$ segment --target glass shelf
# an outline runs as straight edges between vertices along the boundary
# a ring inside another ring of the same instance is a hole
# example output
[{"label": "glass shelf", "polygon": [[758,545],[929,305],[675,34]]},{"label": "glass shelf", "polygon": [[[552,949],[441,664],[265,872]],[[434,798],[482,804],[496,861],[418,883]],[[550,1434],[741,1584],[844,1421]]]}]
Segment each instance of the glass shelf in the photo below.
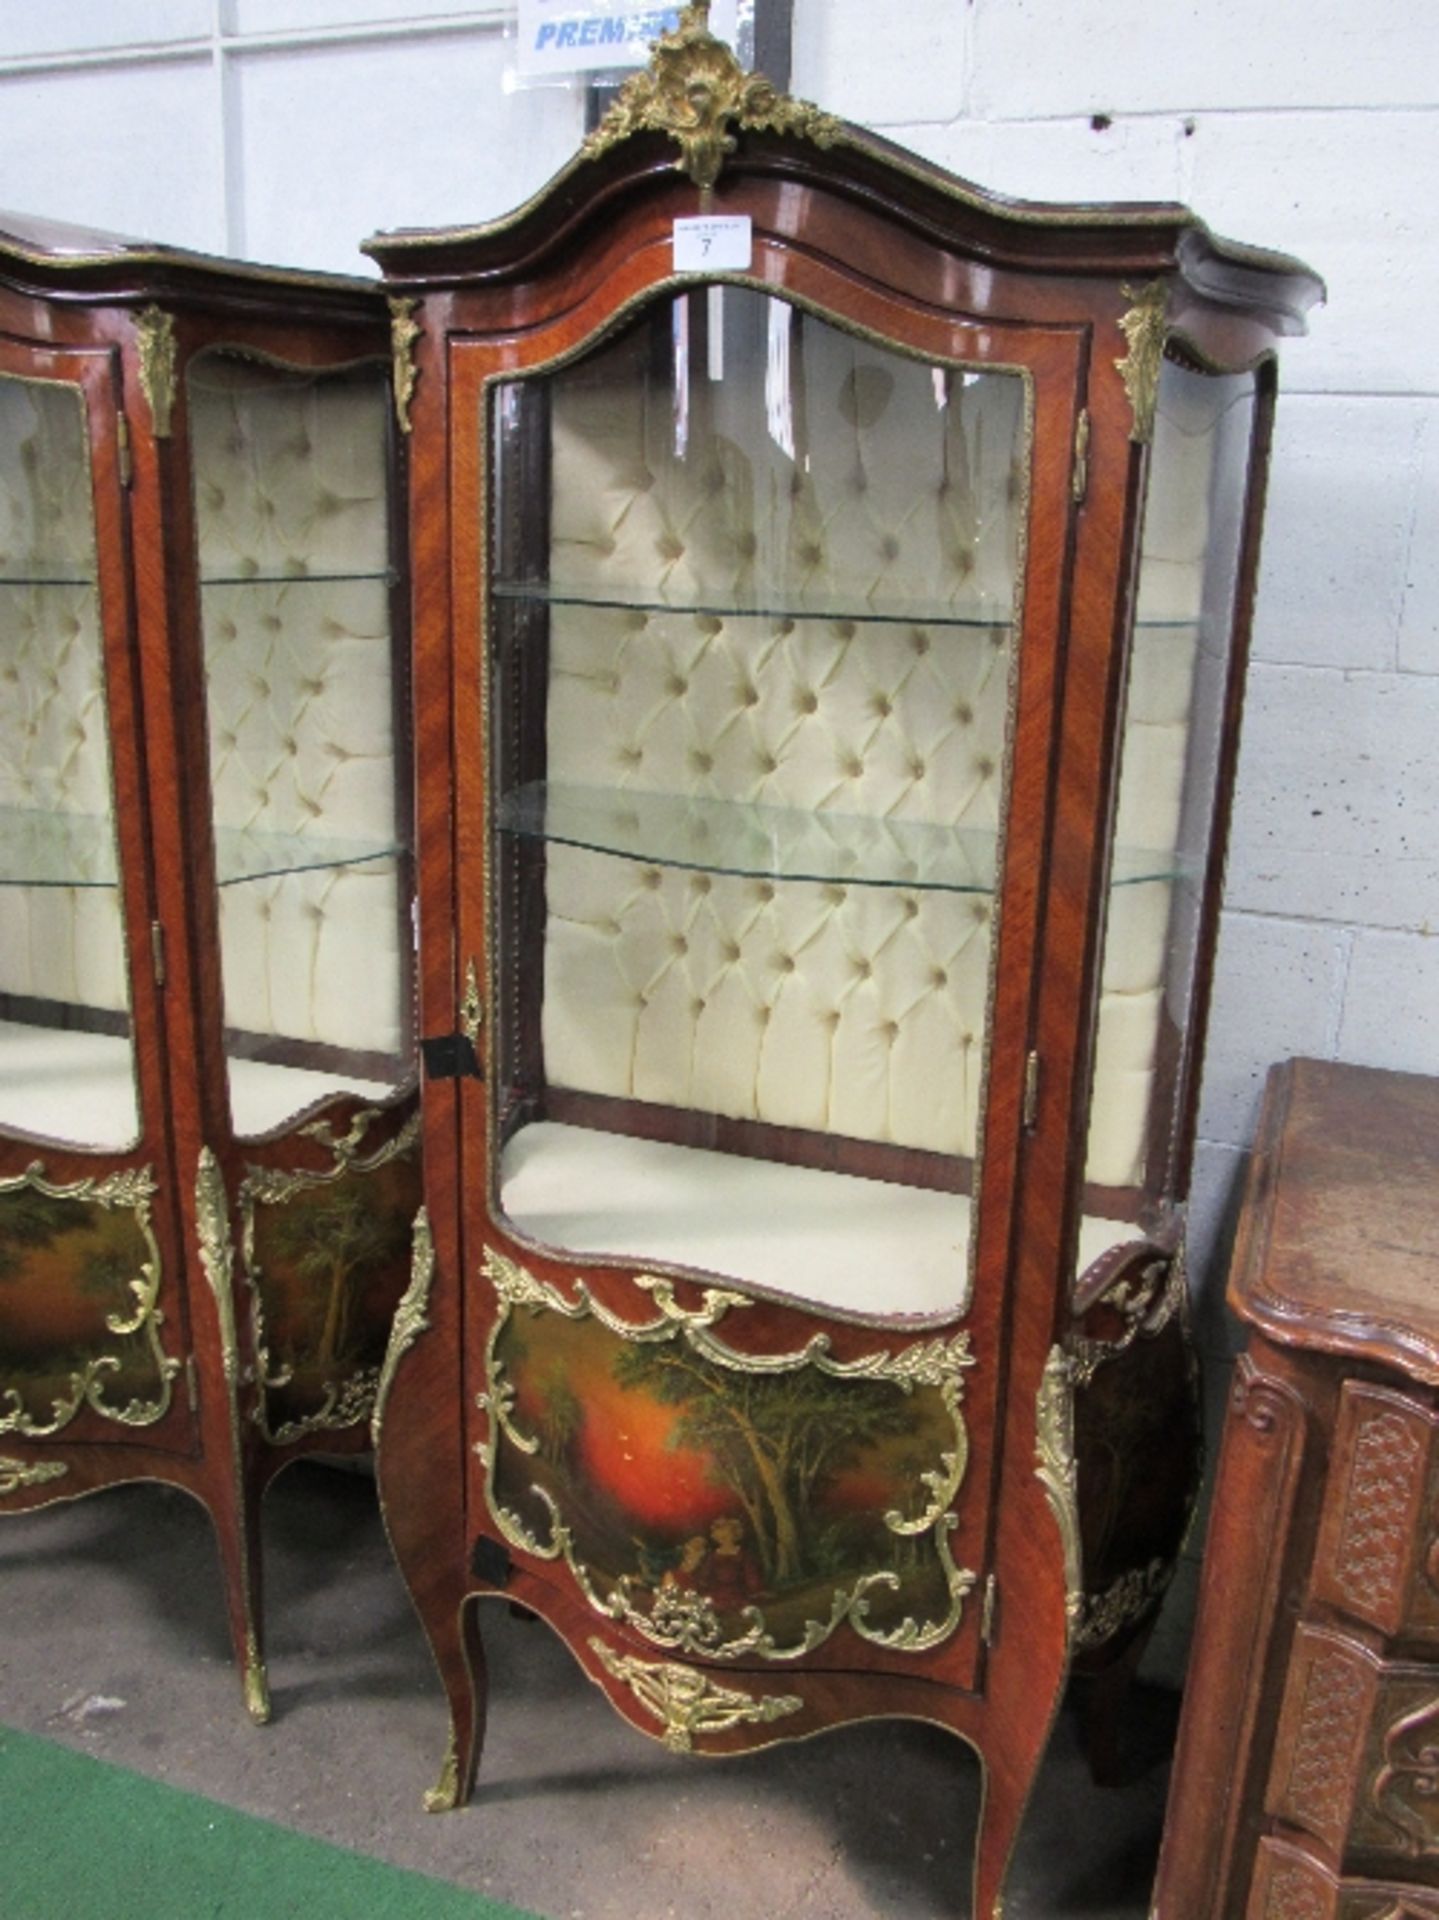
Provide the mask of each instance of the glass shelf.
[{"label": "glass shelf", "polygon": [[[997,848],[994,832],[918,822],[652,792],[531,783],[502,796],[497,814],[501,831],[520,837],[554,842],[659,866],[715,873],[990,895],[994,892]],[[1172,854],[1116,849],[1111,884],[1119,886],[1177,878],[1180,864]]]},{"label": "glass shelf", "polygon": [[[119,878],[113,824],[105,816],[0,806],[0,886],[115,887]],[[257,830],[217,828],[216,851],[219,885],[226,886],[292,873],[360,865],[396,856],[402,849],[392,842]]]},{"label": "glass shelf", "polygon": [[883,603],[836,604],[831,595],[816,595],[813,600],[777,591],[736,594],[705,592],[700,596],[629,593],[603,594],[557,582],[496,579],[490,588],[495,598],[506,601],[647,613],[736,618],[763,618],[883,624],[908,624],[992,630],[1009,628],[1012,607],[963,606],[931,600],[886,597]]},{"label": "glass shelf", "polygon": [[113,825],[108,816],[0,806],[0,884],[67,887],[113,887],[119,882]]},{"label": "glass shelf", "polygon": [[260,572],[237,574],[204,574],[201,579],[201,587],[291,586],[371,581],[394,586],[399,577],[393,569],[376,570],[337,572],[315,571],[274,573]]},{"label": "glass shelf", "polygon": [[[492,596],[499,601],[637,613],[743,619],[763,618],[862,624],[914,625],[1008,633],[1011,609],[1005,606],[960,606],[928,600],[887,597],[883,604],[834,604],[829,596],[817,596],[812,602],[776,591],[746,595],[705,592],[701,597],[620,592],[607,594],[546,580],[527,581],[498,578],[491,583]],[[1138,617],[1135,627],[1148,631],[1194,629],[1199,623],[1199,615]]]},{"label": "glass shelf", "polygon": [[287,874],[341,868],[395,857],[403,850],[397,843],[327,835],[230,828],[216,825],[215,834],[218,881],[224,887]]}]

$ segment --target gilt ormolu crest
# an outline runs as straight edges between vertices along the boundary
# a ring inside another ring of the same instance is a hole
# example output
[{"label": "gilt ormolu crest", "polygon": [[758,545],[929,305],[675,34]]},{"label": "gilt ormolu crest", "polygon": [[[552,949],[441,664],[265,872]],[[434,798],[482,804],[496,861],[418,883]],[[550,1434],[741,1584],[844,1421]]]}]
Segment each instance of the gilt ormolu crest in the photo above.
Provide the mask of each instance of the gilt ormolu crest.
[{"label": "gilt ormolu crest", "polygon": [[709,0],[698,0],[683,10],[678,28],[655,43],[648,68],[629,77],[608,112],[587,139],[584,151],[593,158],[636,132],[651,130],[666,133],[678,142],[682,154],[676,163],[706,195],[714,188],[725,159],[737,146],[731,127],[798,135],[826,148],[839,137],[843,123],[810,104],[784,95],[763,74],[745,72],[728,46],[708,31]]}]

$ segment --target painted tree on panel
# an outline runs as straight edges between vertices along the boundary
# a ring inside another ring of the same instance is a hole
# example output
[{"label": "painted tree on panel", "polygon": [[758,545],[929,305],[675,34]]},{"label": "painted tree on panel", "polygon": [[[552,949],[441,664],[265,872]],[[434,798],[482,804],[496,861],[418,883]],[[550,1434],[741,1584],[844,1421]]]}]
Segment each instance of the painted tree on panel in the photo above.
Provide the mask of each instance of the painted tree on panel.
[{"label": "painted tree on panel", "polygon": [[737,1497],[747,1517],[763,1563],[767,1585],[778,1588],[801,1580],[807,1572],[802,1521],[834,1476],[856,1463],[865,1447],[909,1430],[912,1412],[902,1394],[855,1387],[805,1366],[783,1374],[742,1373],[721,1367],[680,1342],[626,1347],[614,1360],[615,1380],[682,1410],[671,1443],[707,1454],[714,1472]]},{"label": "painted tree on panel", "polygon": [[275,1252],[323,1302],[323,1314],[315,1358],[317,1368],[324,1373],[345,1349],[351,1304],[356,1283],[392,1263],[402,1261],[407,1247],[407,1226],[401,1215],[372,1207],[369,1196],[352,1183],[345,1182],[305,1193],[299,1202],[279,1211],[272,1228]]},{"label": "painted tree on panel", "polygon": [[26,1252],[47,1247],[76,1224],[74,1206],[33,1189],[19,1188],[3,1196],[3,1210],[0,1214],[0,1283],[16,1279],[26,1270]]}]

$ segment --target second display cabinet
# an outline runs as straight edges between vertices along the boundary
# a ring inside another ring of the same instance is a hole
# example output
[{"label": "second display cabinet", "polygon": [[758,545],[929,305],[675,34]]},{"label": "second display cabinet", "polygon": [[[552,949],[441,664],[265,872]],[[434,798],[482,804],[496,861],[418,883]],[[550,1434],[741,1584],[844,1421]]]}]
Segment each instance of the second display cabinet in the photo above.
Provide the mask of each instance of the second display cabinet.
[{"label": "second display cabinet", "polygon": [[569,168],[508,222],[371,242],[393,288],[397,377],[411,408],[426,1214],[381,1389],[380,1474],[388,1524],[448,1687],[454,1742],[436,1806],[469,1793],[484,1715],[474,1596],[504,1593],[549,1621],[621,1713],[674,1748],[729,1752],[879,1714],[937,1720],[978,1748],[988,1773],[974,1911],[995,1914],[1019,1821],[1067,1675],[1132,1666],[1173,1568],[1197,1476],[1197,1411],[1183,1304],[1183,1208],[1257,545],[1277,334],[1297,329],[1318,284],[1295,263],[1223,247],[1182,209],[1044,208],[999,202],[742,74],[692,7]]},{"label": "second display cabinet", "polygon": [[363,1448],[391,1313],[403,1284],[419,1183],[413,1059],[410,803],[402,550],[392,507],[396,449],[384,304],[365,283],[258,269],[7,218],[0,236],[0,1513],[17,1513],[133,1479],[168,1481],[202,1500],[218,1531],[233,1639],[252,1713],[268,1713],[260,1608],[259,1506],[265,1483],[303,1450]]}]

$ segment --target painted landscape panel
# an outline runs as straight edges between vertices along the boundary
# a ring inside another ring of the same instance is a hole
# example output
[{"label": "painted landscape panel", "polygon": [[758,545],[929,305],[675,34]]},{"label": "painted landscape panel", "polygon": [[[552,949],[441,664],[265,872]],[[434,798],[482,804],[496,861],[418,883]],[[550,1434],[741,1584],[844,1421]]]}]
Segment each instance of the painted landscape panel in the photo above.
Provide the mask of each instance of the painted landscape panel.
[{"label": "painted landscape panel", "polygon": [[52,1191],[28,1178],[0,1188],[0,1433],[42,1434],[60,1431],[84,1405],[127,1424],[143,1424],[160,1416],[168,1404],[173,1364],[165,1361],[157,1343],[153,1305],[159,1284],[158,1251],[148,1228],[147,1187],[142,1176],[121,1175],[135,1204],[85,1197],[86,1182],[71,1191]]},{"label": "painted landscape panel", "polygon": [[953,1629],[970,1580],[950,1560],[948,1503],[962,1471],[964,1443],[956,1375],[947,1381],[841,1374],[803,1356],[761,1369],[722,1362],[715,1341],[695,1345],[680,1328],[630,1339],[594,1317],[520,1307],[493,1343],[491,1400],[502,1404],[490,1498],[512,1533],[564,1551],[597,1605],[638,1625],[658,1642],[721,1655],[749,1647],[778,1658],[816,1644],[847,1617],[871,1640],[931,1644]]},{"label": "painted landscape panel", "polygon": [[336,1175],[301,1184],[291,1180],[283,1197],[255,1203],[247,1257],[248,1271],[260,1291],[262,1336],[267,1355],[266,1421],[272,1435],[283,1438],[318,1425],[340,1427],[368,1417],[394,1311],[409,1276],[411,1223],[421,1201],[420,1172],[414,1153],[370,1167],[352,1165]]}]

